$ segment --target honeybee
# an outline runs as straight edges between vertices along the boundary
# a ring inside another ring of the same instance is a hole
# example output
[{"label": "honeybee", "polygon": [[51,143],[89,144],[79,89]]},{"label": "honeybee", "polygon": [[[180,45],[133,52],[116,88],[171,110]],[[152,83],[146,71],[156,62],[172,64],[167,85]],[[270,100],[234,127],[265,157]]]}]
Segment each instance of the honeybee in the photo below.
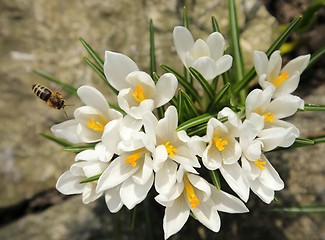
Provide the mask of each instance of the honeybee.
[{"label": "honeybee", "polygon": [[64,108],[66,105],[65,101],[61,94],[58,92],[53,92],[48,88],[39,84],[34,84],[32,87],[32,89],[35,95],[47,103],[50,107],[55,108],[60,110],[62,108],[64,112],[65,114],[66,115],[67,115],[65,111],[64,110]]}]

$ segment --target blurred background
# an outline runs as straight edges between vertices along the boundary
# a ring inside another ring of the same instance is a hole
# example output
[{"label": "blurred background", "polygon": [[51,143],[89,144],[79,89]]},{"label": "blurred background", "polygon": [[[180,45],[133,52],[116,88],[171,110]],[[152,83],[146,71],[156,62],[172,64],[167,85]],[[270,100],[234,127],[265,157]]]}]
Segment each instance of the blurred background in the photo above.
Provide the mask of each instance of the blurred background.
[{"label": "blurred background", "polygon": [[[163,239],[162,221],[164,212],[162,207],[152,199],[156,194],[153,189],[145,202],[137,206],[135,215],[124,207],[118,214],[110,214],[102,198],[85,206],[81,201],[81,196],[65,197],[55,190],[56,179],[74,162],[74,154],[61,151],[61,147],[38,134],[42,132],[49,132],[52,125],[67,120],[65,113],[50,108],[32,93],[32,84],[38,83],[60,91],[71,106],[65,108],[70,119],[75,108],[81,105],[80,100],[34,73],[33,68],[41,69],[61,80],[76,87],[90,85],[97,87],[109,98],[113,98],[110,91],[82,59],[87,53],[78,39],[82,36],[103,58],[105,49],[120,52],[132,58],[142,70],[149,71],[149,19],[153,20],[155,27],[155,40],[157,63],[163,63],[180,70],[182,66],[173,46],[172,33],[174,26],[180,25],[183,6],[187,7],[190,18],[190,28],[195,38],[205,39],[212,31],[211,16],[215,16],[224,35],[228,39],[227,1],[221,0],[144,0],[140,1],[120,0],[65,1],[61,0],[0,0],[0,7],[0,171],[0,239],[86,239]],[[235,215],[221,213],[221,229],[219,233],[213,233],[191,217],[179,233],[169,239],[310,239],[325,239],[325,225],[324,214],[290,214],[267,211],[275,207],[312,206],[325,205],[325,143],[315,146],[271,153],[267,155],[285,182],[285,189],[277,194],[277,200],[269,205],[265,204],[252,194],[248,204],[251,213]],[[246,0],[236,2],[246,66],[251,66],[253,50],[265,51],[281,31],[281,25],[286,24],[306,10],[311,0]],[[299,40],[299,44],[284,57],[285,61],[300,55],[314,52],[325,44],[325,12],[324,7],[319,10],[317,21],[307,31],[291,36],[290,41]],[[301,83],[296,93],[308,103],[325,104],[325,72],[324,58],[302,75]],[[325,114],[321,112],[299,112],[289,120],[297,126],[304,137],[325,134]]]}]

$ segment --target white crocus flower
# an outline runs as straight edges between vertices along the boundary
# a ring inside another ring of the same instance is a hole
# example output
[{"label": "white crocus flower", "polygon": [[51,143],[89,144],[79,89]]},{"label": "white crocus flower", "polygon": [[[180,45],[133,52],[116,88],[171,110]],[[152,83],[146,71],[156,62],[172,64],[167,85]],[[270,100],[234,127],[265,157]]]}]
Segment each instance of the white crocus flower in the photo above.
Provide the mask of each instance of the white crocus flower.
[{"label": "white crocus flower", "polygon": [[243,173],[246,177],[252,191],[261,198],[264,202],[269,203],[274,199],[274,191],[283,190],[284,184],[279,175],[267,159],[262,151],[271,150],[278,146],[283,145],[283,140],[288,131],[287,129],[279,128],[266,129],[262,130],[264,122],[263,123],[263,118],[255,114],[250,120],[246,119],[241,128],[240,144],[242,145],[243,154],[241,158]]},{"label": "white crocus flower", "polygon": [[168,73],[162,75],[155,84],[150,75],[144,72],[140,71],[135,62],[128,57],[122,54],[109,51],[105,51],[105,57],[104,70],[107,80],[119,93],[117,97],[119,106],[129,115],[136,119],[142,119],[145,113],[161,106],[170,101],[173,97],[176,91],[178,84],[176,77],[172,74]]},{"label": "white crocus flower", "polygon": [[141,132],[132,135],[132,139],[129,139],[125,144],[119,144],[119,148],[123,151],[120,156],[113,160],[107,169],[102,174],[98,181],[97,192],[101,192],[109,189],[119,188],[118,194],[122,202],[128,209],[132,209],[137,204],[144,200],[153,184],[154,178],[152,160],[150,152],[146,148],[147,141],[145,133]]},{"label": "white crocus flower", "polygon": [[299,129],[292,124],[282,120],[282,119],[293,115],[301,105],[301,98],[291,95],[282,95],[271,101],[273,89],[269,87],[263,90],[257,89],[254,90],[249,93],[246,99],[246,118],[250,119],[252,115],[257,114],[264,118],[264,128],[268,128],[279,127],[286,129],[291,129],[286,137],[287,141],[287,145],[291,145],[295,139],[295,138],[299,136]]},{"label": "white crocus flower", "polygon": [[231,68],[232,64],[232,57],[229,55],[224,55],[225,46],[225,42],[224,38],[221,33],[215,32],[209,35],[206,41],[199,39],[194,42],[193,36],[187,28],[180,26],[175,26],[173,33],[173,37],[175,46],[177,53],[186,68],[192,67],[200,72],[205,79],[211,80],[217,76],[227,71]]},{"label": "white crocus flower", "polygon": [[176,131],[178,124],[178,120],[177,109],[173,106],[169,106],[166,111],[164,117],[158,121],[155,116],[151,113],[146,114],[144,121],[145,130],[150,140],[149,141],[156,146],[152,151],[153,157],[153,166],[155,173],[156,171],[155,186],[156,190],[160,193],[167,192],[171,189],[169,188],[174,185],[176,181],[176,172],[179,164],[192,167],[200,167],[200,165],[197,158],[193,152],[189,147],[187,143],[190,140],[185,131]]},{"label": "white crocus flower", "polygon": [[236,139],[234,133],[239,133],[240,121],[236,114],[228,108],[224,108],[218,115],[218,117],[228,117],[229,120],[224,124],[214,118],[210,119],[207,124],[207,134],[201,138],[197,137],[193,137],[190,142],[195,142],[202,148],[203,144],[199,141],[206,143],[203,152],[195,148],[197,150],[197,154],[202,157],[203,164],[207,169],[212,170],[219,169],[224,178],[230,187],[245,201],[247,201],[249,196],[249,187],[244,177],[242,177],[242,170],[238,162],[241,156],[242,152],[239,142]]},{"label": "white crocus flower", "polygon": [[[77,194],[82,194],[82,201],[86,204],[95,200],[100,197],[103,193],[97,193],[96,190],[97,182],[80,183],[81,180],[101,174],[104,170],[108,167],[109,163],[100,161],[99,160],[95,151],[91,152],[86,149],[86,152],[82,152],[77,155],[76,158],[77,163],[74,163],[70,168],[70,170],[62,174],[59,178],[56,185],[57,190],[66,195]],[[87,160],[85,161],[78,161],[80,160]]]},{"label": "white crocus flower", "polygon": [[218,211],[221,211],[231,213],[239,213],[248,212],[248,210],[244,204],[237,198],[216,188],[201,177],[195,174],[185,172],[179,181],[172,187],[171,191],[165,194],[160,194],[155,198],[157,202],[166,207],[163,222],[164,235],[165,239],[178,232],[185,224],[191,211],[198,221],[199,221],[208,228],[215,232],[218,232],[220,228],[220,219]]},{"label": "white crocus flower", "polygon": [[57,136],[65,139],[73,143],[77,143],[84,142],[88,143],[97,142],[101,140],[104,129],[106,124],[114,119],[118,119],[122,118],[122,114],[115,110],[110,108],[104,96],[98,90],[93,87],[89,86],[83,86],[77,89],[77,93],[80,98],[86,105],[78,108],[74,111],[74,115],[75,119],[69,120],[59,124],[52,126],[51,130],[53,134]]},{"label": "white crocus flower", "polygon": [[258,75],[259,83],[262,87],[264,89],[270,86],[276,88],[272,96],[277,97],[281,95],[291,94],[297,87],[299,83],[301,73],[303,72],[309,63],[310,55],[306,55],[300,56],[290,61],[282,68],[282,59],[279,51],[273,52],[269,60],[264,52],[256,51],[254,53],[254,63],[257,74]]}]

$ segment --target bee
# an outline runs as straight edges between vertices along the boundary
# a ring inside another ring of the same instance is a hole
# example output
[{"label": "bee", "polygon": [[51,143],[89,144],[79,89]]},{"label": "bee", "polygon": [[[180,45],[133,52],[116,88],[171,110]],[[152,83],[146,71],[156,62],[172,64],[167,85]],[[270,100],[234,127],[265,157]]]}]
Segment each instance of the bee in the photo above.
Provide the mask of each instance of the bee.
[{"label": "bee", "polygon": [[34,94],[42,100],[46,102],[50,107],[55,108],[60,110],[62,108],[65,114],[66,115],[67,115],[65,111],[64,110],[65,105],[66,107],[66,102],[62,96],[59,92],[53,92],[48,88],[39,84],[34,84],[32,87]]}]

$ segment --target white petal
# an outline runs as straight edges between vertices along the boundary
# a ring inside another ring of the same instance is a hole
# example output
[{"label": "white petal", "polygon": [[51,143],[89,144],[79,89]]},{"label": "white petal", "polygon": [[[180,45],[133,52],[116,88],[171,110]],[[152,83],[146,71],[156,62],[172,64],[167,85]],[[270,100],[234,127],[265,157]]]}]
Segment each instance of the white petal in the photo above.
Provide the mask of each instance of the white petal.
[{"label": "white petal", "polygon": [[306,55],[305,55],[297,57],[288,62],[282,70],[282,72],[288,72],[289,76],[294,74],[297,71],[301,74],[305,69],[308,65],[310,58],[310,54]]},{"label": "white petal", "polygon": [[274,113],[276,114],[275,118],[278,119],[284,118],[293,115],[301,105],[301,100],[299,97],[287,94],[286,95],[282,95],[273,100],[267,107],[264,111]]},{"label": "white petal", "polygon": [[108,168],[106,169],[100,177],[98,181],[97,191],[100,192],[114,187],[120,184],[128,178],[138,170],[138,167],[133,167],[129,164],[126,164],[125,161],[126,155],[124,155],[119,157],[112,161]]},{"label": "white petal", "polygon": [[227,71],[231,68],[233,60],[233,58],[229,55],[224,55],[219,59],[218,59],[216,63],[217,67],[216,77],[217,76],[218,76],[223,73]]},{"label": "white petal", "polygon": [[150,179],[153,174],[153,163],[151,157],[149,153],[146,153],[145,156],[144,162],[142,167],[134,176],[133,174],[133,179],[136,184],[141,185],[145,184]]},{"label": "white petal", "polygon": [[176,133],[176,129],[178,125],[178,120],[177,109],[173,106],[169,106],[165,112],[165,117],[159,120],[157,124],[156,131],[156,135],[164,141],[173,141],[174,138],[177,137]]},{"label": "white petal", "polygon": [[267,67],[267,76],[268,80],[273,80],[278,77],[282,66],[282,59],[280,53],[280,51],[274,51],[270,57]]},{"label": "white petal", "polygon": [[158,193],[168,193],[173,186],[174,186],[176,182],[176,178],[177,164],[174,162],[169,160],[167,161],[166,161],[163,167],[157,172],[156,171],[155,182],[155,188]]},{"label": "white petal", "polygon": [[70,120],[68,120],[59,124],[53,125],[51,128],[51,132],[57,137],[65,139],[73,144],[82,143],[82,142],[78,135],[77,136],[77,131],[78,121],[77,121],[74,119]]},{"label": "white petal", "polygon": [[129,209],[132,209],[136,205],[143,201],[146,197],[149,191],[150,190],[154,180],[154,178],[153,174],[152,174],[149,180],[143,185],[139,185],[134,182],[132,178],[127,179],[126,181],[122,183],[122,185],[120,189],[120,194],[121,200],[125,206]]},{"label": "white petal", "polygon": [[203,201],[207,201],[210,198],[211,194],[211,189],[209,184],[206,180],[199,176],[194,174],[187,174],[187,176],[189,180],[194,187],[198,189],[204,193],[204,197]]},{"label": "white petal", "polygon": [[96,186],[91,184],[87,184],[84,189],[83,193],[82,194],[82,200],[84,204],[87,204],[94,201],[99,198],[102,194],[103,193],[98,193],[95,191],[96,187]]},{"label": "white petal", "polygon": [[115,89],[120,90],[126,88],[130,85],[126,82],[126,77],[130,72],[137,71],[139,70],[136,64],[133,60],[126,56],[122,54],[108,51],[105,51],[104,73],[108,81]]},{"label": "white petal", "polygon": [[219,190],[217,190],[212,184],[211,186],[212,193],[211,197],[217,210],[220,211],[230,213],[242,213],[247,212],[249,211],[245,205],[241,200],[234,196],[223,191]]},{"label": "white petal", "polygon": [[202,160],[205,167],[210,170],[214,170],[220,168],[220,167],[222,163],[222,156],[220,152],[211,142],[203,153]]},{"label": "white petal", "polygon": [[254,65],[258,76],[265,74],[266,74],[268,61],[267,55],[263,52],[259,51],[254,51]]},{"label": "white petal", "polygon": [[228,165],[223,165],[220,169],[220,171],[222,175],[228,184],[231,188],[243,201],[247,202],[249,195],[249,188],[248,184],[246,180],[243,176],[242,170],[239,164],[235,163],[236,164]]},{"label": "white petal", "polygon": [[155,172],[159,171],[164,164],[164,163],[167,159],[168,158],[168,154],[165,146],[164,145],[160,145],[158,146],[157,146],[154,153],[153,154],[153,160],[154,170]]},{"label": "white petal", "polygon": [[260,178],[261,183],[267,187],[274,190],[282,190],[284,187],[284,183],[280,177],[278,173],[271,164],[266,158],[267,157],[263,156],[263,160],[264,160],[268,163],[265,165],[265,169],[262,172]]},{"label": "white petal", "polygon": [[192,48],[194,44],[194,40],[192,36],[192,35],[187,28],[180,26],[176,26],[173,31],[173,38],[175,47],[178,55],[185,66],[185,56],[186,52],[190,51]]},{"label": "white petal", "polygon": [[85,185],[78,183],[84,178],[82,177],[73,175],[70,171],[67,171],[60,176],[56,184],[56,189],[63,194],[67,195],[74,194],[79,194],[83,192],[84,186]]},{"label": "white petal", "polygon": [[[219,215],[211,206],[213,204],[207,204],[208,202],[201,202],[197,208],[192,208],[191,210],[193,213],[201,223],[211,230],[215,232],[219,232],[221,223]],[[209,200],[209,202],[213,202],[210,200]]]},{"label": "white petal", "polygon": [[109,108],[109,106],[106,99],[105,98],[102,93],[95,88],[90,86],[82,86],[78,88],[77,93],[81,100],[88,106],[90,106],[97,109],[105,115]]},{"label": "white petal", "polygon": [[165,239],[169,238],[172,235],[178,232],[183,227],[187,220],[189,216],[189,210],[185,201],[180,197],[179,199],[175,200],[175,201],[172,207],[166,207],[163,222],[164,235]]},{"label": "white petal", "polygon": [[254,181],[250,181],[250,186],[252,191],[263,201],[268,204],[274,199],[274,192],[272,189],[268,188],[261,184],[259,180],[257,179]]},{"label": "white petal", "polygon": [[98,162],[87,162],[87,164],[82,168],[86,177],[91,177],[102,173],[107,168],[108,164],[104,162],[96,161]]},{"label": "white petal", "polygon": [[178,82],[176,78],[173,74],[167,73],[165,74],[163,74],[159,79],[156,85],[156,94],[154,98],[155,106],[155,108],[159,107],[165,104],[171,100],[174,96],[177,88],[178,86]]},{"label": "white petal", "polygon": [[223,55],[225,48],[225,42],[224,38],[221,33],[217,32],[213,32],[215,33],[210,34],[206,41],[210,49],[210,55],[213,60],[216,61]]},{"label": "white petal", "polygon": [[207,80],[211,80],[217,76],[217,66],[215,61],[209,57],[205,56],[206,57],[201,57],[195,60],[193,64],[191,66],[199,72],[200,72],[203,77]]},{"label": "white petal", "polygon": [[83,160],[88,161],[98,161],[98,157],[96,151],[92,149],[88,149],[78,153],[75,158],[75,161]]},{"label": "white petal", "polygon": [[119,193],[120,189],[120,186],[116,186],[118,187],[115,187],[105,191],[105,201],[108,208],[110,212],[115,213],[119,211],[122,208],[123,204],[120,197]]}]

